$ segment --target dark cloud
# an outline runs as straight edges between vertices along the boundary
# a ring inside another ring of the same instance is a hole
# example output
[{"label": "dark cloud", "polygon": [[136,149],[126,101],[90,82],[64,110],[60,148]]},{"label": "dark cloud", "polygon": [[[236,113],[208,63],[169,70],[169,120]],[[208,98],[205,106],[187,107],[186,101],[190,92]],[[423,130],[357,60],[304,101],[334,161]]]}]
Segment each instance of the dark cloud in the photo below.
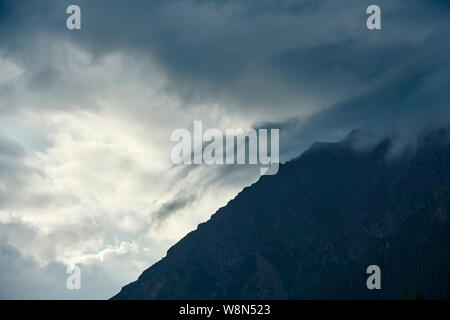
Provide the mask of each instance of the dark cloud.
[{"label": "dark cloud", "polygon": [[169,201],[163,203],[157,211],[153,213],[151,217],[152,221],[152,224],[156,223],[158,225],[175,213],[180,210],[191,204],[197,198],[195,194],[187,194],[184,192],[180,192]]},{"label": "dark cloud", "polygon": [[397,136],[398,148],[402,149],[415,141],[422,131],[450,125],[450,112],[448,108],[450,97],[449,83],[446,79],[450,73],[450,65],[446,56],[442,54],[450,49],[450,43],[446,41],[439,43],[430,43],[424,47],[373,79],[364,87],[337,103],[308,117],[296,117],[283,121],[255,123],[255,128],[280,128],[280,158],[282,162],[294,158],[310,146],[314,141],[337,141],[343,138],[353,130],[358,129],[370,134],[372,145],[389,134]]},{"label": "dark cloud", "polygon": [[23,185],[26,178],[33,170],[24,163],[23,158],[25,155],[24,149],[17,143],[0,132],[0,208],[14,202],[18,197],[17,193]]},{"label": "dark cloud", "polygon": [[0,155],[4,157],[13,158],[21,158],[25,153],[25,152],[21,146],[17,143],[10,139],[6,136],[0,133]]},{"label": "dark cloud", "polygon": [[[4,241],[0,241],[0,299],[52,299],[56,299],[64,297],[64,291],[69,292],[69,290],[64,290],[65,285],[64,278],[66,278],[64,265],[54,264],[47,267],[40,268],[37,263],[30,258],[24,258],[18,250]],[[58,273],[60,277],[60,283],[57,283]]]},{"label": "dark cloud", "polygon": [[[281,115],[303,110],[309,111],[329,106],[350,95],[406,59],[447,39],[446,31],[449,26],[449,7],[447,3],[436,1],[377,1],[382,8],[383,31],[368,31],[365,25],[365,10],[371,2],[351,0],[339,1],[293,1],[131,1],[78,1],[82,9],[83,23],[81,32],[70,32],[65,29],[65,9],[70,1],[28,1],[3,4],[7,8],[1,30],[4,40],[2,46],[8,48],[24,48],[27,53],[30,45],[42,40],[41,34],[70,41],[99,54],[117,50],[151,55],[166,69],[170,78],[167,90],[182,97],[185,104],[222,101],[223,105],[243,113],[256,109],[266,110],[272,116],[270,109],[279,108]],[[55,81],[55,75],[50,71],[41,71],[36,77],[43,80]]]}]

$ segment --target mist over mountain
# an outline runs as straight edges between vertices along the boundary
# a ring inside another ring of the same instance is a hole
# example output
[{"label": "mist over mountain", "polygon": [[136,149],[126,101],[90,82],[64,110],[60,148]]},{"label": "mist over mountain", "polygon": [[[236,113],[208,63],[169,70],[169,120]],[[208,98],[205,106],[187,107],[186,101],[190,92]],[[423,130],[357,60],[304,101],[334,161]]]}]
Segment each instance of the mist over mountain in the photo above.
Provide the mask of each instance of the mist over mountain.
[{"label": "mist over mountain", "polygon": [[[137,280],[124,287],[113,299],[363,299],[442,298],[450,284],[450,156],[449,131],[443,129],[422,135],[414,147],[399,154],[392,153],[396,137],[389,137],[370,148],[358,148],[365,136],[356,130],[339,143],[315,143],[299,157],[282,165],[276,176],[261,176],[258,182],[242,190],[235,198],[168,250],[166,257],[147,269]],[[381,267],[381,290],[368,290],[366,286],[366,267],[374,264]]]}]

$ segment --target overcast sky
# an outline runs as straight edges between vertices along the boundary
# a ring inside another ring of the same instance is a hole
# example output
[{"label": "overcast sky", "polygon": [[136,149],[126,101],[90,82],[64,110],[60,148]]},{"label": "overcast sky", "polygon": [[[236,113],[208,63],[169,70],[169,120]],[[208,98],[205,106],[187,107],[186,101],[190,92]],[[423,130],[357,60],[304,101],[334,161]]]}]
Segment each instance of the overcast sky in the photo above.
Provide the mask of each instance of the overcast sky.
[{"label": "overcast sky", "polygon": [[[204,127],[227,128],[280,128],[280,158],[285,161],[297,156],[314,141],[338,141],[355,128],[369,132],[374,141],[395,131],[399,149],[410,146],[421,131],[446,125],[450,119],[449,98],[450,2],[445,0],[400,0],[378,1],[350,0],[172,1],[0,0],[0,298],[109,298],[166,254],[168,248],[236,195],[240,190],[258,179],[258,170],[250,166],[174,166],[170,160],[171,132],[178,128],[192,128],[194,120],[203,120]],[[81,266],[82,290],[66,290],[66,266],[75,263]],[[71,3],[81,6],[81,30],[66,29],[66,9]],[[382,30],[368,30],[366,9],[371,3],[381,6]]]}]

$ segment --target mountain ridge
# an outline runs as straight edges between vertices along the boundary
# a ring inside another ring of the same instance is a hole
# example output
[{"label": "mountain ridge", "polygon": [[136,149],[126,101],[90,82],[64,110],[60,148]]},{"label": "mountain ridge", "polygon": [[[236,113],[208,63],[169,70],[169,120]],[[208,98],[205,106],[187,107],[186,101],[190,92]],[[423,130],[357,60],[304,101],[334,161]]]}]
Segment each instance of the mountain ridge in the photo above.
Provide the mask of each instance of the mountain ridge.
[{"label": "mountain ridge", "polygon": [[[450,148],[448,142],[448,130],[440,130],[425,136],[421,145],[412,153],[388,160],[394,138],[386,138],[371,148],[359,151],[351,145],[362,135],[355,130],[341,142],[328,144],[316,144],[296,158],[281,165],[276,176],[263,176],[254,184],[245,188],[233,199],[168,250],[167,255],[142,273],[138,280],[127,285],[112,299],[343,299],[349,298],[388,299],[401,297],[405,281],[399,269],[388,271],[387,277],[392,282],[380,290],[367,290],[364,263],[382,264],[382,274],[391,267],[379,252],[389,237],[400,237],[399,244],[406,238],[415,243],[416,239],[402,229],[426,203],[433,209],[433,201],[445,201],[432,198],[450,186]],[[408,276],[409,288],[428,298],[436,298],[438,290]],[[449,286],[450,275],[437,266],[440,272],[428,275],[436,285]],[[450,255],[447,251],[448,232],[444,232],[441,238],[446,261],[450,261]],[[428,215],[422,214],[433,230],[439,230],[439,224]],[[434,239],[432,234],[421,234],[413,224],[409,228],[426,239]],[[400,256],[410,248],[399,245],[397,249]],[[443,262],[434,255],[435,266]],[[396,262],[408,268],[409,261]],[[449,215],[445,205],[444,218]],[[447,221],[442,227],[448,231]],[[419,269],[428,270],[420,264]]]}]

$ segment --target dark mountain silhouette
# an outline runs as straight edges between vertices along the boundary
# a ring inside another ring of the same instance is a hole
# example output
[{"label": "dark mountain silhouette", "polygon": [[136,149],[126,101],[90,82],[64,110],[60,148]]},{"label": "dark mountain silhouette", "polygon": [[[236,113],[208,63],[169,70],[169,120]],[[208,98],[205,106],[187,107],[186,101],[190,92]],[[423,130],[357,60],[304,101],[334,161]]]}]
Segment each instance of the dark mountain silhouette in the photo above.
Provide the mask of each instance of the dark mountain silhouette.
[{"label": "dark mountain silhouette", "polygon": [[[450,280],[450,147],[448,130],[442,130],[422,136],[415,149],[392,157],[390,152],[394,139],[388,137],[371,149],[359,150],[352,146],[364,136],[354,131],[340,143],[317,143],[299,157],[281,166],[277,176],[261,176],[258,182],[246,188],[225,206],[168,250],[167,256],[143,272],[138,280],[125,286],[113,299],[387,299],[416,298],[433,299],[445,296]],[[368,290],[366,286],[366,267],[373,264],[381,267],[381,290]]]}]

